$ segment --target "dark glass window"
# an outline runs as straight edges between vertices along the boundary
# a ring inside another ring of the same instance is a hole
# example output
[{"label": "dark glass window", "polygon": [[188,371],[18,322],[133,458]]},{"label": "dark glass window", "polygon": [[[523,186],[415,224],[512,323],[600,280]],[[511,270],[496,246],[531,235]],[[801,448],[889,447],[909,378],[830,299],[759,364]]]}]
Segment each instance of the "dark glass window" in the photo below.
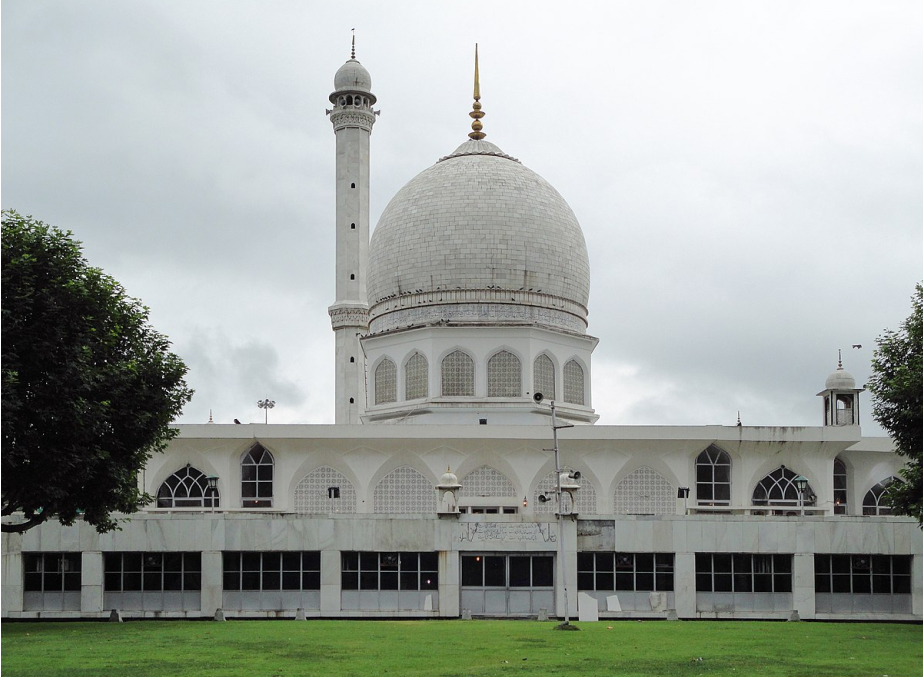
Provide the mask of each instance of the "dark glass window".
[{"label": "dark glass window", "polygon": [[834,488],[834,514],[847,514],[848,510],[847,495],[848,497],[847,486],[847,469],[845,463],[837,457],[834,461],[834,472],[833,476]]},{"label": "dark glass window", "polygon": [[792,592],[792,578],[791,555],[736,554],[716,553],[696,553],[696,592]]},{"label": "dark glass window", "polygon": [[696,458],[696,494],[697,502],[701,505],[730,505],[730,477],[731,459],[727,453],[712,444]]},{"label": "dark glass window", "polygon": [[802,505],[802,500],[804,506],[813,506],[816,502],[816,496],[809,484],[801,496],[794,481],[798,476],[795,472],[785,466],[781,466],[762,479],[755,487],[752,498],[753,505],[778,506],[782,507],[787,506],[797,509]]},{"label": "dark glass window", "polygon": [[234,552],[228,551],[223,553],[223,589],[227,591],[256,590],[320,590],[320,553],[315,551],[277,552]]},{"label": "dark glass window", "polygon": [[891,515],[891,506],[886,494],[887,489],[892,483],[902,481],[898,478],[892,476],[878,483],[869,490],[866,494],[863,501],[863,515]]},{"label": "dark glass window", "polygon": [[578,553],[578,589],[604,591],[614,590],[625,591],[672,591],[674,558],[673,553]]},{"label": "dark glass window", "polygon": [[876,555],[856,554],[834,555],[819,554],[814,556],[815,580],[815,592],[820,593],[870,594],[909,594],[911,590],[911,556],[901,555]]},{"label": "dark glass window", "polygon": [[195,552],[165,553],[115,552],[104,554],[104,590],[108,592],[141,591],[188,591],[201,589],[201,553]]},{"label": "dark glass window", "polygon": [[23,553],[24,581],[24,590],[28,592],[79,592],[81,588],[81,553]]},{"label": "dark glass window", "polygon": [[272,455],[265,449],[257,443],[243,458],[241,462],[241,494],[243,507],[272,507],[274,462]]},{"label": "dark glass window", "polygon": [[554,572],[553,557],[549,555],[499,555],[467,554],[462,556],[462,585],[466,587],[506,587],[529,588],[554,586]]},{"label": "dark glass window", "polygon": [[343,552],[341,556],[341,585],[343,590],[433,590],[438,588],[438,552]]}]

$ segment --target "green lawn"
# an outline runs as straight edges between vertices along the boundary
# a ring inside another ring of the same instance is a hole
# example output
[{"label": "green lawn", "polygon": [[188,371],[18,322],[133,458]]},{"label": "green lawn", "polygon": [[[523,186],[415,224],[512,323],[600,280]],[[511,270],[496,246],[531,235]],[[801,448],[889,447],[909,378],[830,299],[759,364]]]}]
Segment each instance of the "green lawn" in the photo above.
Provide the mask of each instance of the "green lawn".
[{"label": "green lawn", "polygon": [[424,675],[446,677],[512,675],[724,675],[861,676],[918,677],[923,674],[923,625],[756,622],[621,622],[577,623],[581,632],[556,632],[554,622],[518,621],[299,621],[278,621],[85,623],[3,623],[2,628],[2,665],[4,677],[108,677],[237,676],[256,677]]}]

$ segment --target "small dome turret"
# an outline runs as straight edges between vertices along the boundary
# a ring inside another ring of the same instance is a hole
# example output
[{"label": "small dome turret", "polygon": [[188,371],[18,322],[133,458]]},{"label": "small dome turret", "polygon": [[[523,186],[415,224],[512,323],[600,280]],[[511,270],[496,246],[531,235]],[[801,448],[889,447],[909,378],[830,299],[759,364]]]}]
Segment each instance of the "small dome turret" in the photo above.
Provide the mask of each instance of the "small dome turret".
[{"label": "small dome turret", "polygon": [[843,369],[841,362],[836,371],[830,374],[826,380],[825,389],[830,390],[854,390],[856,387],[856,382],[854,376]]}]

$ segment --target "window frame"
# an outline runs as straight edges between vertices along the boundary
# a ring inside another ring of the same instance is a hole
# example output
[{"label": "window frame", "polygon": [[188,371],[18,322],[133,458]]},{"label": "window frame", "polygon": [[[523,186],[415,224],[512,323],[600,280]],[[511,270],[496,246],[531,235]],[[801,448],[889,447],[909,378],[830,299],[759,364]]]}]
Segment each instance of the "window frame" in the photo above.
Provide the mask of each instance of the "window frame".
[{"label": "window frame", "polygon": [[[695,462],[696,492],[696,503],[700,506],[731,506],[731,479],[732,461],[729,453],[712,444],[697,455]],[[726,468],[726,480],[717,480],[718,468]],[[723,491],[726,487],[726,498],[715,498],[719,488]],[[700,480],[703,471],[707,471],[708,478],[704,481]],[[711,498],[702,495],[711,493]]]},{"label": "window frame", "polygon": [[82,584],[82,554],[78,552],[22,552],[23,592],[37,592],[45,594],[50,593],[80,592]]},{"label": "window frame", "polygon": [[[696,552],[695,559],[696,593],[758,593],[762,594],[793,593],[793,554],[759,553],[724,553]],[[767,581],[770,589],[765,589]]]},{"label": "window frame", "polygon": [[[261,444],[257,443],[246,452],[241,458],[240,464],[241,480],[241,505],[245,508],[269,508],[273,507],[274,481],[274,458],[271,452]],[[248,473],[244,468],[254,468],[253,477],[247,477]],[[268,480],[260,469],[268,468]],[[260,495],[262,490],[268,485],[268,494]],[[252,492],[246,488],[253,484]],[[261,452],[258,458],[254,455],[259,451]],[[248,462],[251,458],[252,462]]]},{"label": "window frame", "polygon": [[[156,495],[156,509],[207,508],[216,508],[220,506],[220,494],[218,488],[211,490],[208,485],[208,477],[201,471],[190,464],[188,464],[167,477],[161,484]],[[176,490],[183,486],[186,490],[186,497],[180,497],[179,500],[189,502],[189,505],[177,505]],[[201,492],[201,496],[190,496],[192,488]],[[170,481],[176,477],[176,486],[170,486]],[[169,491],[169,496],[164,495]],[[169,505],[164,504],[169,501]]]},{"label": "window frame", "polygon": [[[222,551],[222,589],[227,592],[304,591],[319,591],[321,570],[320,551]],[[297,578],[297,586],[291,583]]]},{"label": "window frame", "polygon": [[394,551],[341,551],[340,573],[341,591],[432,591],[439,589],[439,553],[435,551],[410,551],[406,552]]},{"label": "window frame", "polygon": [[675,583],[675,553],[598,552],[577,552],[578,590],[614,592],[673,592]]},{"label": "window frame", "polygon": [[[198,591],[202,590],[201,579],[202,575],[201,552],[162,552],[119,551],[103,553],[103,590],[107,593],[140,592],[175,592]],[[176,564],[177,558],[179,562],[178,568]]]}]

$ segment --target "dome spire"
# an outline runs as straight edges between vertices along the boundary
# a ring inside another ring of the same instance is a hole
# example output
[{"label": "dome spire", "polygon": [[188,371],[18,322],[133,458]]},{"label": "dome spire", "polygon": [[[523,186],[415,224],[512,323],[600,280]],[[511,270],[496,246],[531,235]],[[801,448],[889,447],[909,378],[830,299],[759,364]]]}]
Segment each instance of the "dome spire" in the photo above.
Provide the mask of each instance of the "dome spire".
[{"label": "dome spire", "polygon": [[355,28],[351,28],[352,34],[351,57],[351,59],[355,60],[356,56],[355,49]]},{"label": "dome spire", "polygon": [[479,120],[486,115],[481,110],[479,83],[478,56],[478,48],[476,42],[475,51],[474,86],[473,97],[474,98],[473,109],[469,114],[473,121],[471,126],[473,131],[468,134],[471,139],[480,140],[486,138],[486,133],[482,132],[483,125]]}]

